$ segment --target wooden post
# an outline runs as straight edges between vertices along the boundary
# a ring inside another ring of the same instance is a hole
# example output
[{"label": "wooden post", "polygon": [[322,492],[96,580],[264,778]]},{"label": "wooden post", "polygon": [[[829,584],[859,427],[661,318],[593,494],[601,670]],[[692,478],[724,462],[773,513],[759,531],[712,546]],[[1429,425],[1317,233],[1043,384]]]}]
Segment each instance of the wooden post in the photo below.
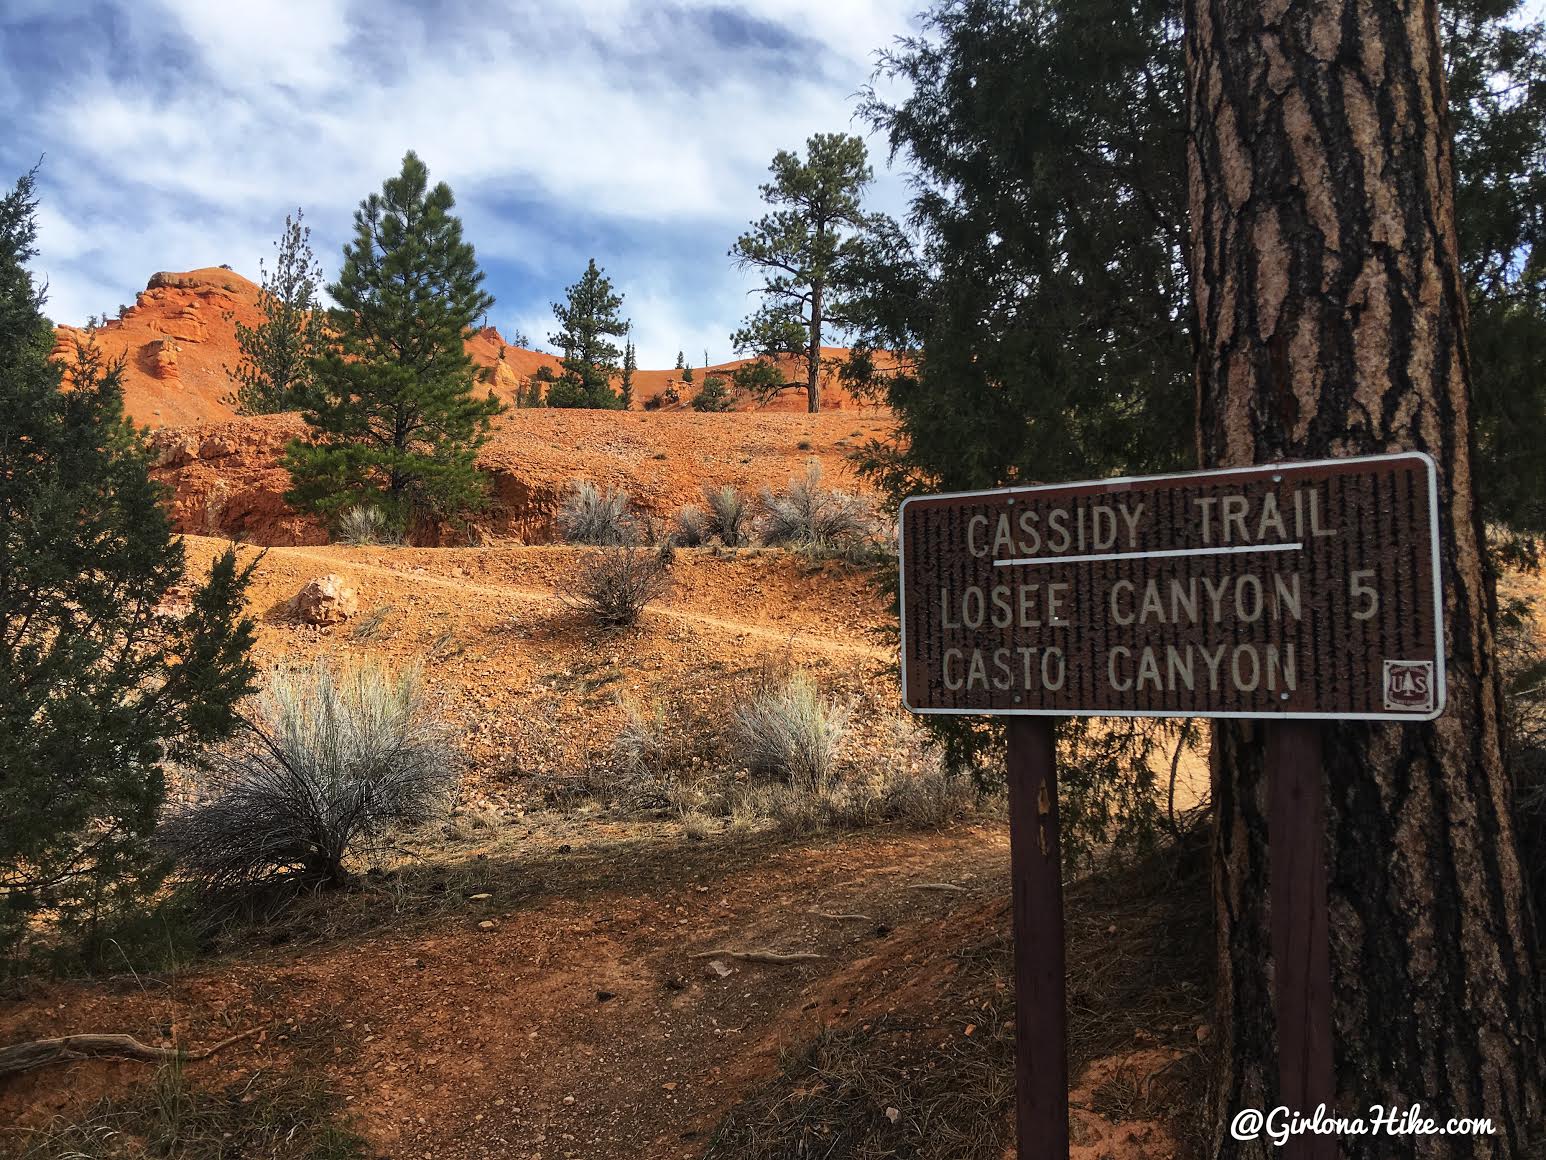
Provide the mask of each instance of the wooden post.
[{"label": "wooden post", "polygon": [[[1322,735],[1317,722],[1290,720],[1267,723],[1266,773],[1270,784],[1269,832],[1271,937],[1275,974],[1274,1001],[1279,1053],[1279,1102],[1309,1119],[1321,1103],[1334,1110],[1335,1087],[1332,1034],[1323,783]],[[1284,1160],[1334,1160],[1338,1153],[1336,1136],[1307,1133],[1292,1136],[1283,1151]]]},{"label": "wooden post", "polygon": [[1018,1160],[1068,1160],[1069,1137],[1064,920],[1053,719],[1047,717],[1013,716],[1007,718],[1007,771],[1010,823],[1015,963],[1017,1130]]}]

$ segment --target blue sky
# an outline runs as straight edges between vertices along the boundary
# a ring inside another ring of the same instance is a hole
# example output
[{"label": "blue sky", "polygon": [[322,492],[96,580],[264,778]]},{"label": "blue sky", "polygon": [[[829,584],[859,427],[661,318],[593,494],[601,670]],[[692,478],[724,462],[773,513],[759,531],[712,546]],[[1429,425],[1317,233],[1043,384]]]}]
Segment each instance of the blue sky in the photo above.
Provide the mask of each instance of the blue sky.
[{"label": "blue sky", "polygon": [[[6,184],[42,156],[39,272],[50,281],[49,314],[75,324],[131,301],[153,272],[227,263],[254,279],[288,212],[302,206],[327,276],[334,276],[354,208],[414,149],[452,190],[497,302],[490,319],[507,334],[522,330],[541,346],[552,328],[551,304],[594,256],[624,293],[644,366],[670,366],[679,348],[695,363],[732,357],[728,335],[748,308],[751,277],[734,271],[725,252],[761,206],[757,188],[776,149],[799,148],[813,131],[864,131],[853,119],[855,92],[871,78],[874,52],[912,29],[918,0],[749,0],[720,4],[606,0],[489,3],[466,0],[134,0],[4,0],[0,7],[0,179]],[[906,192],[874,139],[874,208],[900,211]]]}]

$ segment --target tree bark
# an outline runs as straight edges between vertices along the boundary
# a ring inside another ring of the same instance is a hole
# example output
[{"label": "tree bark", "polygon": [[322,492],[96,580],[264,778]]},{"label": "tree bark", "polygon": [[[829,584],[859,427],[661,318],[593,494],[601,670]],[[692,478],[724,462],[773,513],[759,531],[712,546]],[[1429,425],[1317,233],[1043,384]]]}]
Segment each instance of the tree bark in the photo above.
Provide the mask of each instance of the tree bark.
[{"label": "tree bark", "polygon": [[[1208,467],[1421,448],[1438,461],[1450,707],[1430,725],[1329,722],[1322,727],[1337,1111],[1366,1117],[1372,1104],[1421,1107],[1441,1124],[1451,1116],[1491,1117],[1495,1136],[1343,1136],[1343,1157],[1523,1156],[1536,1138],[1543,1114],[1542,1009],[1536,978],[1536,939],[1515,843],[1512,795],[1500,751],[1500,687],[1492,643],[1495,606],[1472,489],[1466,313],[1454,224],[1450,141],[1434,0],[1186,0],[1192,277],[1199,334],[1197,377],[1200,452]],[[1268,793],[1261,726],[1219,722],[1214,745],[1215,859],[1221,1065],[1216,1098],[1216,1157],[1267,1157],[1270,1141],[1234,1142],[1229,1118],[1243,1108],[1272,1108],[1278,1101],[1269,906]]]},{"label": "tree bark", "polygon": [[820,411],[820,376],[823,296],[823,284],[819,279],[812,282],[810,344],[807,357],[807,380],[808,412],[814,414]]}]

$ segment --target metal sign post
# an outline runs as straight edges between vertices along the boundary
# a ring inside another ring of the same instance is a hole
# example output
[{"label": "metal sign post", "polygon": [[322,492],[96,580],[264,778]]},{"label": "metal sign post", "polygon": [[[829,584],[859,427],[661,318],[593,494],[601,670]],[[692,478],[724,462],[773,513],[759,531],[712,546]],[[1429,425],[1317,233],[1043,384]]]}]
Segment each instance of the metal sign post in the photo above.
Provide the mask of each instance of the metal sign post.
[{"label": "metal sign post", "polygon": [[[1018,1123],[1020,1160],[1062,1160],[1069,1155],[1063,921],[1055,756],[1050,716],[1118,715],[1265,719],[1269,735],[1272,950],[1275,966],[1281,1102],[1306,1116],[1334,1100],[1321,743],[1315,720],[1429,721],[1443,712],[1445,692],[1436,468],[1426,454],[1400,454],[920,497],[905,500],[899,515],[903,703],[915,713],[1007,715],[1016,958]],[[1289,1157],[1319,1158],[1331,1137],[1294,1136]]]}]

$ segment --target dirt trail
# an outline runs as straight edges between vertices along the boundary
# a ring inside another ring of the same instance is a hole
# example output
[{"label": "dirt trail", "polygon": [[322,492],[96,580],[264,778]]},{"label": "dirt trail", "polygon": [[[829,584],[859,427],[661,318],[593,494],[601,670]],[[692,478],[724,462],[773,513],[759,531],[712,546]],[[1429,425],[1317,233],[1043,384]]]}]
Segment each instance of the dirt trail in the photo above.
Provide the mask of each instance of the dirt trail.
[{"label": "dirt trail", "polygon": [[[514,600],[561,610],[567,609],[564,595],[551,589],[507,584],[487,584],[400,569],[362,561],[347,550],[290,547],[267,549],[278,557],[312,561],[326,569],[340,568],[357,574],[372,575],[395,581],[410,578],[414,584],[443,590],[458,596],[477,594],[505,601]],[[699,625],[738,635],[750,636],[787,646],[793,640],[799,647],[875,659],[892,659],[894,651],[851,641],[800,636],[798,630],[776,629],[750,620],[713,616],[689,607],[679,607],[666,603],[651,609],[647,615],[663,617],[690,625]]]},{"label": "dirt trail", "polygon": [[[163,995],[58,985],[0,1015],[0,1038],[112,1028],[153,1037],[169,1025],[194,1042],[220,1029],[276,1021],[298,1040],[319,1021],[336,1047],[328,1078],[344,1098],[357,1128],[387,1156],[628,1159],[701,1155],[711,1128],[750,1086],[775,1070],[779,1048],[807,1040],[823,1023],[845,1016],[857,975],[876,976],[959,944],[938,934],[951,915],[973,912],[1007,888],[1004,835],[997,827],[973,825],[938,834],[874,834],[779,847],[762,840],[684,845],[679,837],[599,845],[513,867],[482,863],[495,881],[463,880],[462,893],[492,893],[492,899],[461,902],[441,918],[357,940],[249,956],[176,979]],[[92,1062],[26,1080],[0,1096],[0,1119],[69,1102],[69,1093],[99,1091],[111,1078],[146,1074],[135,1065]],[[233,1077],[283,1063],[286,1047],[276,1038],[237,1048],[200,1075]],[[787,965],[692,957],[702,951],[767,949],[823,956]],[[836,921],[809,911],[867,915],[871,921]],[[941,880],[963,886],[964,892],[914,889]],[[47,1083],[59,1098],[41,1100]]]}]

